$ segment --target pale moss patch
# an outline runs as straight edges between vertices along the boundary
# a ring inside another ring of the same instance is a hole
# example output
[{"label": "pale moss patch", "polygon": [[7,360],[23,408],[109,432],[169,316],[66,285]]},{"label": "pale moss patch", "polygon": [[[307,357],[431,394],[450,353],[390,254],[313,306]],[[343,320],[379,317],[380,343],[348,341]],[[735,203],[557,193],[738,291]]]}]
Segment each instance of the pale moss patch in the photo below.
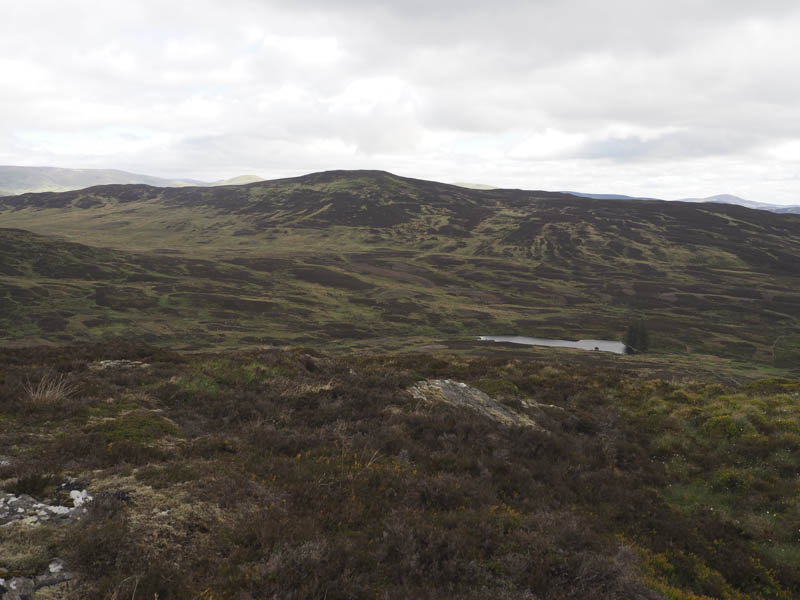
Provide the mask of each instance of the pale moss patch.
[{"label": "pale moss patch", "polygon": [[70,598],[70,591],[75,587],[74,583],[70,581],[67,581],[57,585],[44,587],[36,591],[35,596],[35,600],[63,600],[66,598]]},{"label": "pale moss patch", "polygon": [[539,375],[543,377],[555,377],[561,375],[562,371],[560,369],[550,366],[545,366],[539,371]]},{"label": "pale moss patch", "polygon": [[45,571],[50,561],[54,558],[50,549],[63,541],[66,534],[64,527],[56,525],[41,525],[34,527],[19,521],[15,521],[6,526],[0,528],[0,577],[6,578],[18,576],[31,577],[38,575]]}]

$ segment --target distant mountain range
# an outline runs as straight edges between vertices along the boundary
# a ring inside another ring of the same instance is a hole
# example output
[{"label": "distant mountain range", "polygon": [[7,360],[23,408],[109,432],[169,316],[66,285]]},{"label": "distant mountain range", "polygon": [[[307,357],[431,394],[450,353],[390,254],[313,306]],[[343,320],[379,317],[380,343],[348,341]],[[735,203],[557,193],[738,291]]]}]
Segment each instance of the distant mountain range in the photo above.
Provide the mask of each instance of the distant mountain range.
[{"label": "distant mountain range", "polygon": [[490,190],[501,189],[496,186],[481,184],[465,182],[456,182],[452,185],[469,189],[480,190]]},{"label": "distant mountain range", "polygon": [[[776,213],[787,213],[800,214],[800,205],[793,206],[777,205],[752,201],[730,194],[721,194],[702,198],[686,198],[678,199],[678,201],[701,203],[712,203],[737,205],[759,210],[765,210]],[[660,199],[649,197],[638,197],[615,194],[601,194],[583,193],[571,191],[566,191],[562,193],[567,193],[575,196],[598,199],[611,200],[658,200]]]},{"label": "distant mountain range", "polygon": [[749,208],[761,210],[766,210],[777,213],[787,213],[800,214],[800,206],[796,205],[791,206],[777,205],[752,201],[728,194],[723,194],[701,199],[686,199],[686,201],[709,202],[740,205]]},{"label": "distant mountain range", "polygon": [[207,182],[188,179],[168,179],[110,169],[76,169],[45,167],[0,166],[0,196],[6,196],[34,192],[58,192],[82,189],[97,185],[120,184],[143,184],[160,187],[212,186],[244,184],[263,180],[259,176],[245,175],[229,179],[211,182]]}]

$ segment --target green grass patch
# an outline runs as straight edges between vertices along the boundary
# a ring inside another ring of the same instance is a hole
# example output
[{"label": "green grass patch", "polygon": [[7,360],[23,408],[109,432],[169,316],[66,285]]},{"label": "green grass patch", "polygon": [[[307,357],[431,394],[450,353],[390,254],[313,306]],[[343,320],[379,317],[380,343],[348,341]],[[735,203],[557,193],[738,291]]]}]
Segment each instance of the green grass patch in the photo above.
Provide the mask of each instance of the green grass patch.
[{"label": "green grass patch", "polygon": [[124,441],[144,443],[154,441],[168,435],[179,435],[180,429],[174,424],[157,414],[147,411],[141,411],[126,414],[111,420],[104,421],[91,427],[90,432],[101,434],[106,441],[110,443]]}]

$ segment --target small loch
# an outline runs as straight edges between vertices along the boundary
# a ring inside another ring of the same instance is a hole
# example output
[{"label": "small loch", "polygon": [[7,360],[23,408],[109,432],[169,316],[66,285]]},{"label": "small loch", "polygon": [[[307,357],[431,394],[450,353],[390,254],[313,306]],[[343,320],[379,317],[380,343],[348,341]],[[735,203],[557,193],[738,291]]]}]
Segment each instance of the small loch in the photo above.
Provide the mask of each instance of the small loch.
[{"label": "small loch", "polygon": [[593,350],[616,353],[617,354],[625,354],[625,344],[618,341],[587,339],[574,341],[521,336],[503,335],[498,336],[479,336],[480,341],[488,341],[540,346],[572,348],[593,351]]}]

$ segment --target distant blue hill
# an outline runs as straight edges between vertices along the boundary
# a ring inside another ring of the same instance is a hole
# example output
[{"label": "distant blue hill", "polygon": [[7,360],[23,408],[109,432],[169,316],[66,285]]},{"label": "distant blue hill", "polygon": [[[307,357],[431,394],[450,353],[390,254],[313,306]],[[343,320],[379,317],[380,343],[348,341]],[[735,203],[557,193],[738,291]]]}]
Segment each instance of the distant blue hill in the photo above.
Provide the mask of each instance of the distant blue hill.
[{"label": "distant blue hill", "polygon": [[259,176],[246,175],[218,181],[207,182],[190,179],[167,179],[112,169],[75,169],[51,167],[0,165],[0,197],[35,192],[60,192],[81,189],[97,185],[120,184],[143,184],[159,187],[214,186],[246,184],[262,180]]},{"label": "distant blue hill", "polygon": [[585,193],[570,191],[563,191],[560,193],[570,194],[576,196],[596,199],[615,200],[661,200],[657,198],[645,197],[639,197],[617,194],[599,194]]},{"label": "distant blue hill", "polygon": [[[717,203],[737,205],[758,210],[764,210],[776,213],[787,214],[787,213],[800,214],[800,205],[792,206],[778,205],[747,200],[737,196],[729,194],[721,194],[702,198],[688,198],[678,199],[678,201],[698,203]],[[658,198],[644,197],[639,197],[616,194],[599,194],[564,191],[565,193],[580,197],[599,199],[624,200],[659,200]]]}]

